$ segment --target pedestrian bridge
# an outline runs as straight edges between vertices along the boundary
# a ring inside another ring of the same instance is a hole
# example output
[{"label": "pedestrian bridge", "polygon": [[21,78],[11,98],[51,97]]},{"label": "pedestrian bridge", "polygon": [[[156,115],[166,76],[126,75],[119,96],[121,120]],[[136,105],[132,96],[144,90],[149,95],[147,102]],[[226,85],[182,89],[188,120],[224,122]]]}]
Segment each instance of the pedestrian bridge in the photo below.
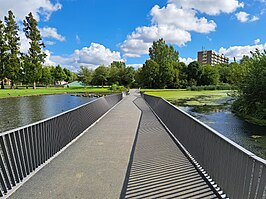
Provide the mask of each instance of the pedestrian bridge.
[{"label": "pedestrian bridge", "polygon": [[245,199],[266,198],[266,161],[256,156],[180,110],[161,98],[145,95],[141,96],[138,90],[131,90],[130,95],[124,96],[120,94],[103,97],[74,109],[45,120],[17,129],[3,133],[0,137],[0,197],[27,199],[32,198],[141,198],[234,198]]}]

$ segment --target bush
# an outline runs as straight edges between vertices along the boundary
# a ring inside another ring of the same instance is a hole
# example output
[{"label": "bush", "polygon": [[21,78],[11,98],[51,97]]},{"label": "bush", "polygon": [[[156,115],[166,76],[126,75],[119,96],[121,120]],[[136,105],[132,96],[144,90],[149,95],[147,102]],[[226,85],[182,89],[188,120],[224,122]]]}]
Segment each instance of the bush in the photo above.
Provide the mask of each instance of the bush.
[{"label": "bush", "polygon": [[194,91],[210,90],[232,90],[236,89],[236,87],[229,84],[222,84],[218,85],[211,85],[199,86],[195,86],[187,87],[187,90]]}]

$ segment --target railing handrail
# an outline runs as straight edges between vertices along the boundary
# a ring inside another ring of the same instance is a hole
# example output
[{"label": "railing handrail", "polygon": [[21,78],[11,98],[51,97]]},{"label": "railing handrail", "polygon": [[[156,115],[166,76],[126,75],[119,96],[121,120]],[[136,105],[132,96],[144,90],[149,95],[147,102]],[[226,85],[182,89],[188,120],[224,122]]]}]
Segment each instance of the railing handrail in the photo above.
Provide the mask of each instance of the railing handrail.
[{"label": "railing handrail", "polygon": [[144,99],[146,100],[153,110],[175,138],[188,151],[188,155],[196,164],[200,169],[202,169],[210,175],[209,178],[220,186],[230,198],[241,198],[245,199],[256,198],[266,198],[266,161],[224,136],[220,133],[172,104],[166,100],[160,97],[144,94],[143,95]]},{"label": "railing handrail", "polygon": [[[2,132],[0,132],[0,136],[1,136],[12,133],[12,132],[21,130],[22,129],[32,126],[36,125],[37,124],[45,122],[49,120],[51,120],[65,114],[81,108],[91,103],[92,103],[97,100],[105,97],[106,96],[101,96],[103,97],[95,98],[95,99],[80,105],[76,107],[72,108],[68,110],[57,114],[49,117],[32,123],[19,127],[12,129]],[[111,94],[114,95],[121,95],[119,94]],[[112,95],[107,95],[110,96]]]},{"label": "railing handrail", "polygon": [[64,112],[37,122],[25,126],[10,130],[0,134],[0,197],[3,196],[25,179],[30,174],[36,171],[37,168],[42,165],[65,147],[92,125],[109,110],[122,99],[122,93],[111,95],[101,97]]},{"label": "railing handrail", "polygon": [[[198,123],[199,123],[206,128],[212,132],[217,136],[235,147],[250,157],[251,157],[257,160],[266,165],[266,160],[258,156],[252,152],[238,144],[230,139],[223,135],[219,132],[214,129],[196,118],[179,108],[174,105],[162,97],[161,98],[163,100],[174,108],[181,112],[185,115]],[[155,97],[157,97],[158,96],[154,96],[150,95],[150,96]],[[145,95],[147,95],[146,93]],[[161,97],[158,97],[159,98]]]}]

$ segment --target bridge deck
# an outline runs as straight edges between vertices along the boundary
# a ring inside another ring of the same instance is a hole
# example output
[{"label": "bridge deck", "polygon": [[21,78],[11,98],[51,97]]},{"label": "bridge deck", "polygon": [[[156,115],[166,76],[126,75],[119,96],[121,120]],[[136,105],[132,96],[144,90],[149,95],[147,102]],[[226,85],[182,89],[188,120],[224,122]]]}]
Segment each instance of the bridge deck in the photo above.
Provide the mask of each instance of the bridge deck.
[{"label": "bridge deck", "polygon": [[216,196],[189,161],[179,149],[144,101],[137,95],[132,94],[124,99],[112,110],[90,129],[79,139],[37,173],[24,184],[14,193],[9,197],[13,198],[75,198],[140,198],[216,198]]}]

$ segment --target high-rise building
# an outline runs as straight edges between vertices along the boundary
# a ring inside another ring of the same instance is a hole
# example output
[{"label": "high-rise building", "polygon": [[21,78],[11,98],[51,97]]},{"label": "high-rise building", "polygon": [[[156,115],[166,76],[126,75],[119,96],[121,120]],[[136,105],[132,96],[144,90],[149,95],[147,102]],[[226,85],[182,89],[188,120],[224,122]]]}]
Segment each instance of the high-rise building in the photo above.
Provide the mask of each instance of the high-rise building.
[{"label": "high-rise building", "polygon": [[206,50],[198,52],[198,62],[201,64],[209,64],[213,66],[214,65],[222,63],[227,63],[229,62],[229,58],[227,58],[223,55],[224,54],[220,55],[214,51],[213,50],[209,50],[207,51]]}]

